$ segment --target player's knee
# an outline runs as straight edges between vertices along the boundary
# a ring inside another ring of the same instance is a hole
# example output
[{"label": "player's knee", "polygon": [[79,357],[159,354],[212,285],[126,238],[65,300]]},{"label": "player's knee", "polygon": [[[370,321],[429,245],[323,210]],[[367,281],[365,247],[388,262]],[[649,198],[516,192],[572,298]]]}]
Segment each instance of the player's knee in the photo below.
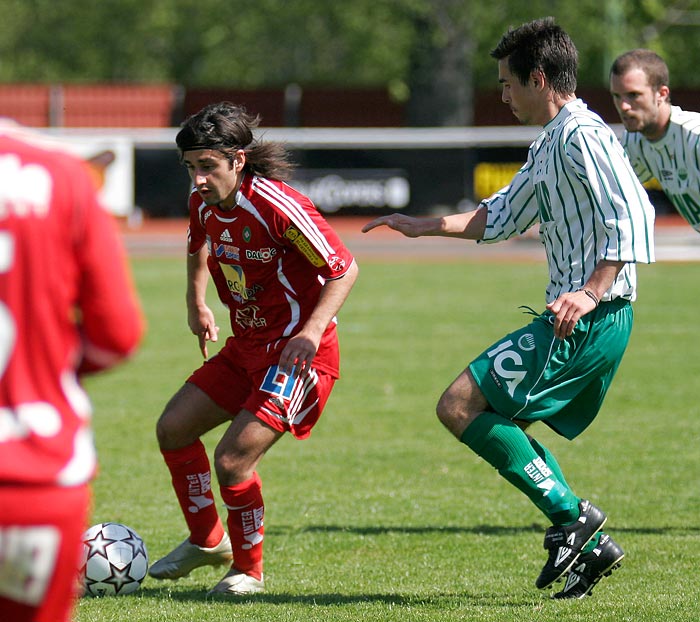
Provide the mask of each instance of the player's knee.
[{"label": "player's knee", "polygon": [[170,449],[174,440],[174,435],[168,414],[167,408],[161,415],[157,422],[155,431],[160,450],[166,449]]},{"label": "player's knee", "polygon": [[436,406],[436,413],[439,420],[456,438],[460,439],[465,429],[485,408],[485,400],[481,399],[481,394],[476,392],[464,391],[460,384],[454,383],[441,396]]},{"label": "player's knee", "polygon": [[197,433],[188,427],[188,419],[181,416],[176,409],[172,408],[170,403],[165,409],[159,418],[156,424],[156,436],[160,450],[172,450],[181,448],[189,445],[195,442],[198,437]]},{"label": "player's knee", "polygon": [[232,486],[245,481],[252,477],[255,469],[255,464],[250,461],[245,454],[241,454],[230,450],[220,445],[216,447],[214,455],[214,466],[218,482],[224,486]]},{"label": "player's knee", "polygon": [[438,419],[443,425],[449,429],[459,415],[459,405],[448,388],[441,396],[436,406],[436,414]]},{"label": "player's knee", "polygon": [[199,405],[190,398],[192,388],[185,384],[168,402],[156,424],[156,437],[161,450],[169,450],[182,448],[195,442],[202,433],[196,414]]}]

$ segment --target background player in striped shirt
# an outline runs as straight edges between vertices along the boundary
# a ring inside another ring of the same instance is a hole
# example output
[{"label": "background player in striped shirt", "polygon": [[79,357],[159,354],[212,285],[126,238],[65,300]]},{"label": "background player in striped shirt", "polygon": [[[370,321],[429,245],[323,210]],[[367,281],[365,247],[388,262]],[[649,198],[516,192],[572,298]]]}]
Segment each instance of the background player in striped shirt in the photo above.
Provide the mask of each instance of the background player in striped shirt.
[{"label": "background player in striped shirt", "polygon": [[627,345],[632,325],[631,302],[636,296],[636,262],[653,262],[653,209],[611,129],[576,96],[577,49],[566,33],[549,18],[528,23],[506,33],[491,55],[497,59],[502,98],[522,123],[539,124],[545,128],[529,149],[528,159],[509,185],[482,203],[475,211],[436,218],[415,218],[397,214],[380,217],[364,226],[365,232],[383,224],[410,237],[437,235],[495,242],[511,238],[538,224],[549,268],[545,310],[526,326],[511,333],[481,353],[443,393],[436,408],[440,421],[460,440],[497,469],[502,476],[526,495],[552,523],[543,540],[549,557],[535,584],[544,589],[566,575],[567,582],[556,598],[582,598],[606,574],[618,565],[624,553],[602,529],[607,516],[591,503],[578,497],[567,483],[557,462],[548,449],[524,431],[533,422],[542,421],[569,440],[581,433],[595,418]]},{"label": "background player in striped shirt", "polygon": [[114,366],[136,349],[143,330],[143,321],[112,216],[98,204],[96,186],[85,162],[5,119],[0,122],[0,619],[9,622],[69,622],[77,593],[82,534],[86,530],[89,508],[89,482],[95,472],[96,460],[91,430],[91,406],[78,377]]},{"label": "background player in striped shirt", "polygon": [[[228,308],[232,333],[219,353],[205,361],[168,403],[157,424],[157,438],[190,533],[183,543],[149,568],[150,576],[160,579],[177,579],[199,566],[229,564],[232,568],[211,592],[232,595],[263,591],[263,502],[261,482],[255,468],[269,448],[287,431],[300,440],[307,437],[318,419],[339,373],[339,354],[335,317],[354,284],[358,269],[351,254],[309,199],[281,181],[290,175],[291,165],[281,144],[257,141],[252,134],[259,120],[237,106],[226,102],[209,106],[185,121],[175,140],[194,187],[189,200],[190,213],[187,299],[188,322],[206,359],[208,340],[217,341],[218,327],[204,297],[210,274],[222,303]],[[200,436],[222,424],[228,425],[215,451],[216,476],[227,511],[228,535],[219,519],[211,487],[210,463]]]},{"label": "background player in striped shirt", "polygon": [[635,49],[620,55],[612,65],[610,75],[610,92],[625,129],[622,138],[622,143],[640,180],[645,182],[655,178],[673,205],[695,230],[700,232],[700,113],[685,111],[671,104],[668,67],[662,58],[651,50]]}]

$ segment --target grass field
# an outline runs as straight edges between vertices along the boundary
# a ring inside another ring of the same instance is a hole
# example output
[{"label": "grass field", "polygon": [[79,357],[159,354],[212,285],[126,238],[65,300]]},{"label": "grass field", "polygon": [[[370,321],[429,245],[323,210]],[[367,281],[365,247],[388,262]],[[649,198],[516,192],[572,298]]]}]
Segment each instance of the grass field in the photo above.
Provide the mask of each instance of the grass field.
[{"label": "grass field", "polygon": [[[528,501],[440,426],[433,407],[442,390],[477,352],[526,320],[517,306],[542,307],[545,264],[426,262],[387,263],[361,262],[361,276],[340,317],[343,375],[312,438],[301,443],[285,436],[260,464],[266,504],[265,561],[267,593],[239,602],[207,602],[205,595],[224,573],[218,569],[199,569],[183,580],[163,583],[148,578],[134,596],[80,600],[77,622],[359,621],[420,621],[695,622],[700,615],[700,585],[696,577],[700,550],[700,407],[697,393],[700,374],[698,303],[699,264],[660,264],[640,267],[640,292],[631,344],[599,418],[583,436],[569,443],[539,425],[533,433],[555,453],[576,493],[602,506],[609,515],[608,529],[628,553],[623,567],[582,602],[554,602],[533,586],[545,557],[541,542],[547,521]],[[186,328],[184,305],[184,262],[177,258],[134,259],[134,271],[149,324],[149,333],[138,355],[128,365],[89,381],[101,470],[95,482],[93,523],[111,520],[126,523],[142,534],[153,562],[186,537],[185,527],[154,438],[154,424],[166,401],[199,362],[197,344]],[[222,430],[215,430],[204,442],[212,450]],[[220,326],[225,327],[227,318],[217,305]]]}]

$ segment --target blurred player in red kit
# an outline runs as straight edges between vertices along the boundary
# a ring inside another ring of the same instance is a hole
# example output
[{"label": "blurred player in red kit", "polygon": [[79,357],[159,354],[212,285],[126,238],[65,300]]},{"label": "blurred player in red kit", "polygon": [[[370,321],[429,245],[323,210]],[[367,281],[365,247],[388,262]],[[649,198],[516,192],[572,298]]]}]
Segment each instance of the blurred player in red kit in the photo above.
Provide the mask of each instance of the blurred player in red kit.
[{"label": "blurred player in red kit", "polygon": [[90,425],[91,405],[77,377],[111,367],[135,351],[143,331],[142,317],[112,217],[98,204],[95,184],[84,161],[47,144],[12,122],[0,121],[0,619],[15,622],[68,622],[78,593],[77,572],[80,563],[81,537],[87,523],[89,507],[89,482],[94,473],[96,461]]},{"label": "blurred player in red kit", "polygon": [[[207,358],[207,340],[216,341],[219,329],[204,297],[210,275],[221,301],[228,308],[233,336],[228,338],[222,350],[194,372],[166,406],[157,424],[157,438],[190,534],[178,547],[152,565],[148,574],[157,579],[178,579],[198,566],[227,564],[232,567],[211,592],[232,596],[263,591],[263,505],[261,481],[255,469],[264,455],[286,431],[298,439],[306,439],[320,416],[339,373],[339,353],[335,318],[354,284],[358,269],[353,257],[309,199],[284,183],[293,169],[282,144],[256,140],[252,133],[260,120],[238,106],[225,102],[210,105],[186,120],[176,138],[181,160],[188,170],[194,187],[189,200],[190,212],[187,303],[189,329],[198,337],[202,355]],[[227,426],[214,454],[216,478],[227,512],[227,531],[219,518],[213,495],[210,463],[200,436],[222,424]]]}]

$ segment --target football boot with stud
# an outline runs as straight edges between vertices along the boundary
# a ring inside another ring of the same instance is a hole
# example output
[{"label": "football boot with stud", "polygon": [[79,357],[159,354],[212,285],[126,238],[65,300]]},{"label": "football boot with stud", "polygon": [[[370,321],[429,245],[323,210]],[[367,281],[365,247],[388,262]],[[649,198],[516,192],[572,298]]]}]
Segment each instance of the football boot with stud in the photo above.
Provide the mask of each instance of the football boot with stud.
[{"label": "football boot with stud", "polygon": [[611,575],[614,570],[620,567],[624,555],[623,551],[608,534],[602,534],[598,543],[592,551],[581,554],[572,567],[566,579],[564,588],[552,597],[556,599],[580,599],[591,593],[592,590],[602,578]]},{"label": "football boot with stud", "polygon": [[213,589],[208,592],[208,596],[219,596],[219,595],[235,597],[264,592],[264,577],[257,579],[238,570],[233,567]]},{"label": "football boot with stud", "polygon": [[576,521],[569,525],[553,526],[547,529],[544,540],[544,547],[548,552],[548,559],[535,583],[536,587],[540,589],[545,589],[560,579],[571,569],[585,546],[603,526],[607,519],[606,515],[598,508],[586,500],[581,500],[579,504],[580,515]]},{"label": "football boot with stud", "polygon": [[208,565],[217,566],[231,563],[233,556],[229,535],[224,532],[224,536],[217,546],[209,548],[201,547],[191,543],[188,538],[164,557],[152,564],[148,572],[150,576],[156,579],[176,579],[187,576],[194,568]]}]

